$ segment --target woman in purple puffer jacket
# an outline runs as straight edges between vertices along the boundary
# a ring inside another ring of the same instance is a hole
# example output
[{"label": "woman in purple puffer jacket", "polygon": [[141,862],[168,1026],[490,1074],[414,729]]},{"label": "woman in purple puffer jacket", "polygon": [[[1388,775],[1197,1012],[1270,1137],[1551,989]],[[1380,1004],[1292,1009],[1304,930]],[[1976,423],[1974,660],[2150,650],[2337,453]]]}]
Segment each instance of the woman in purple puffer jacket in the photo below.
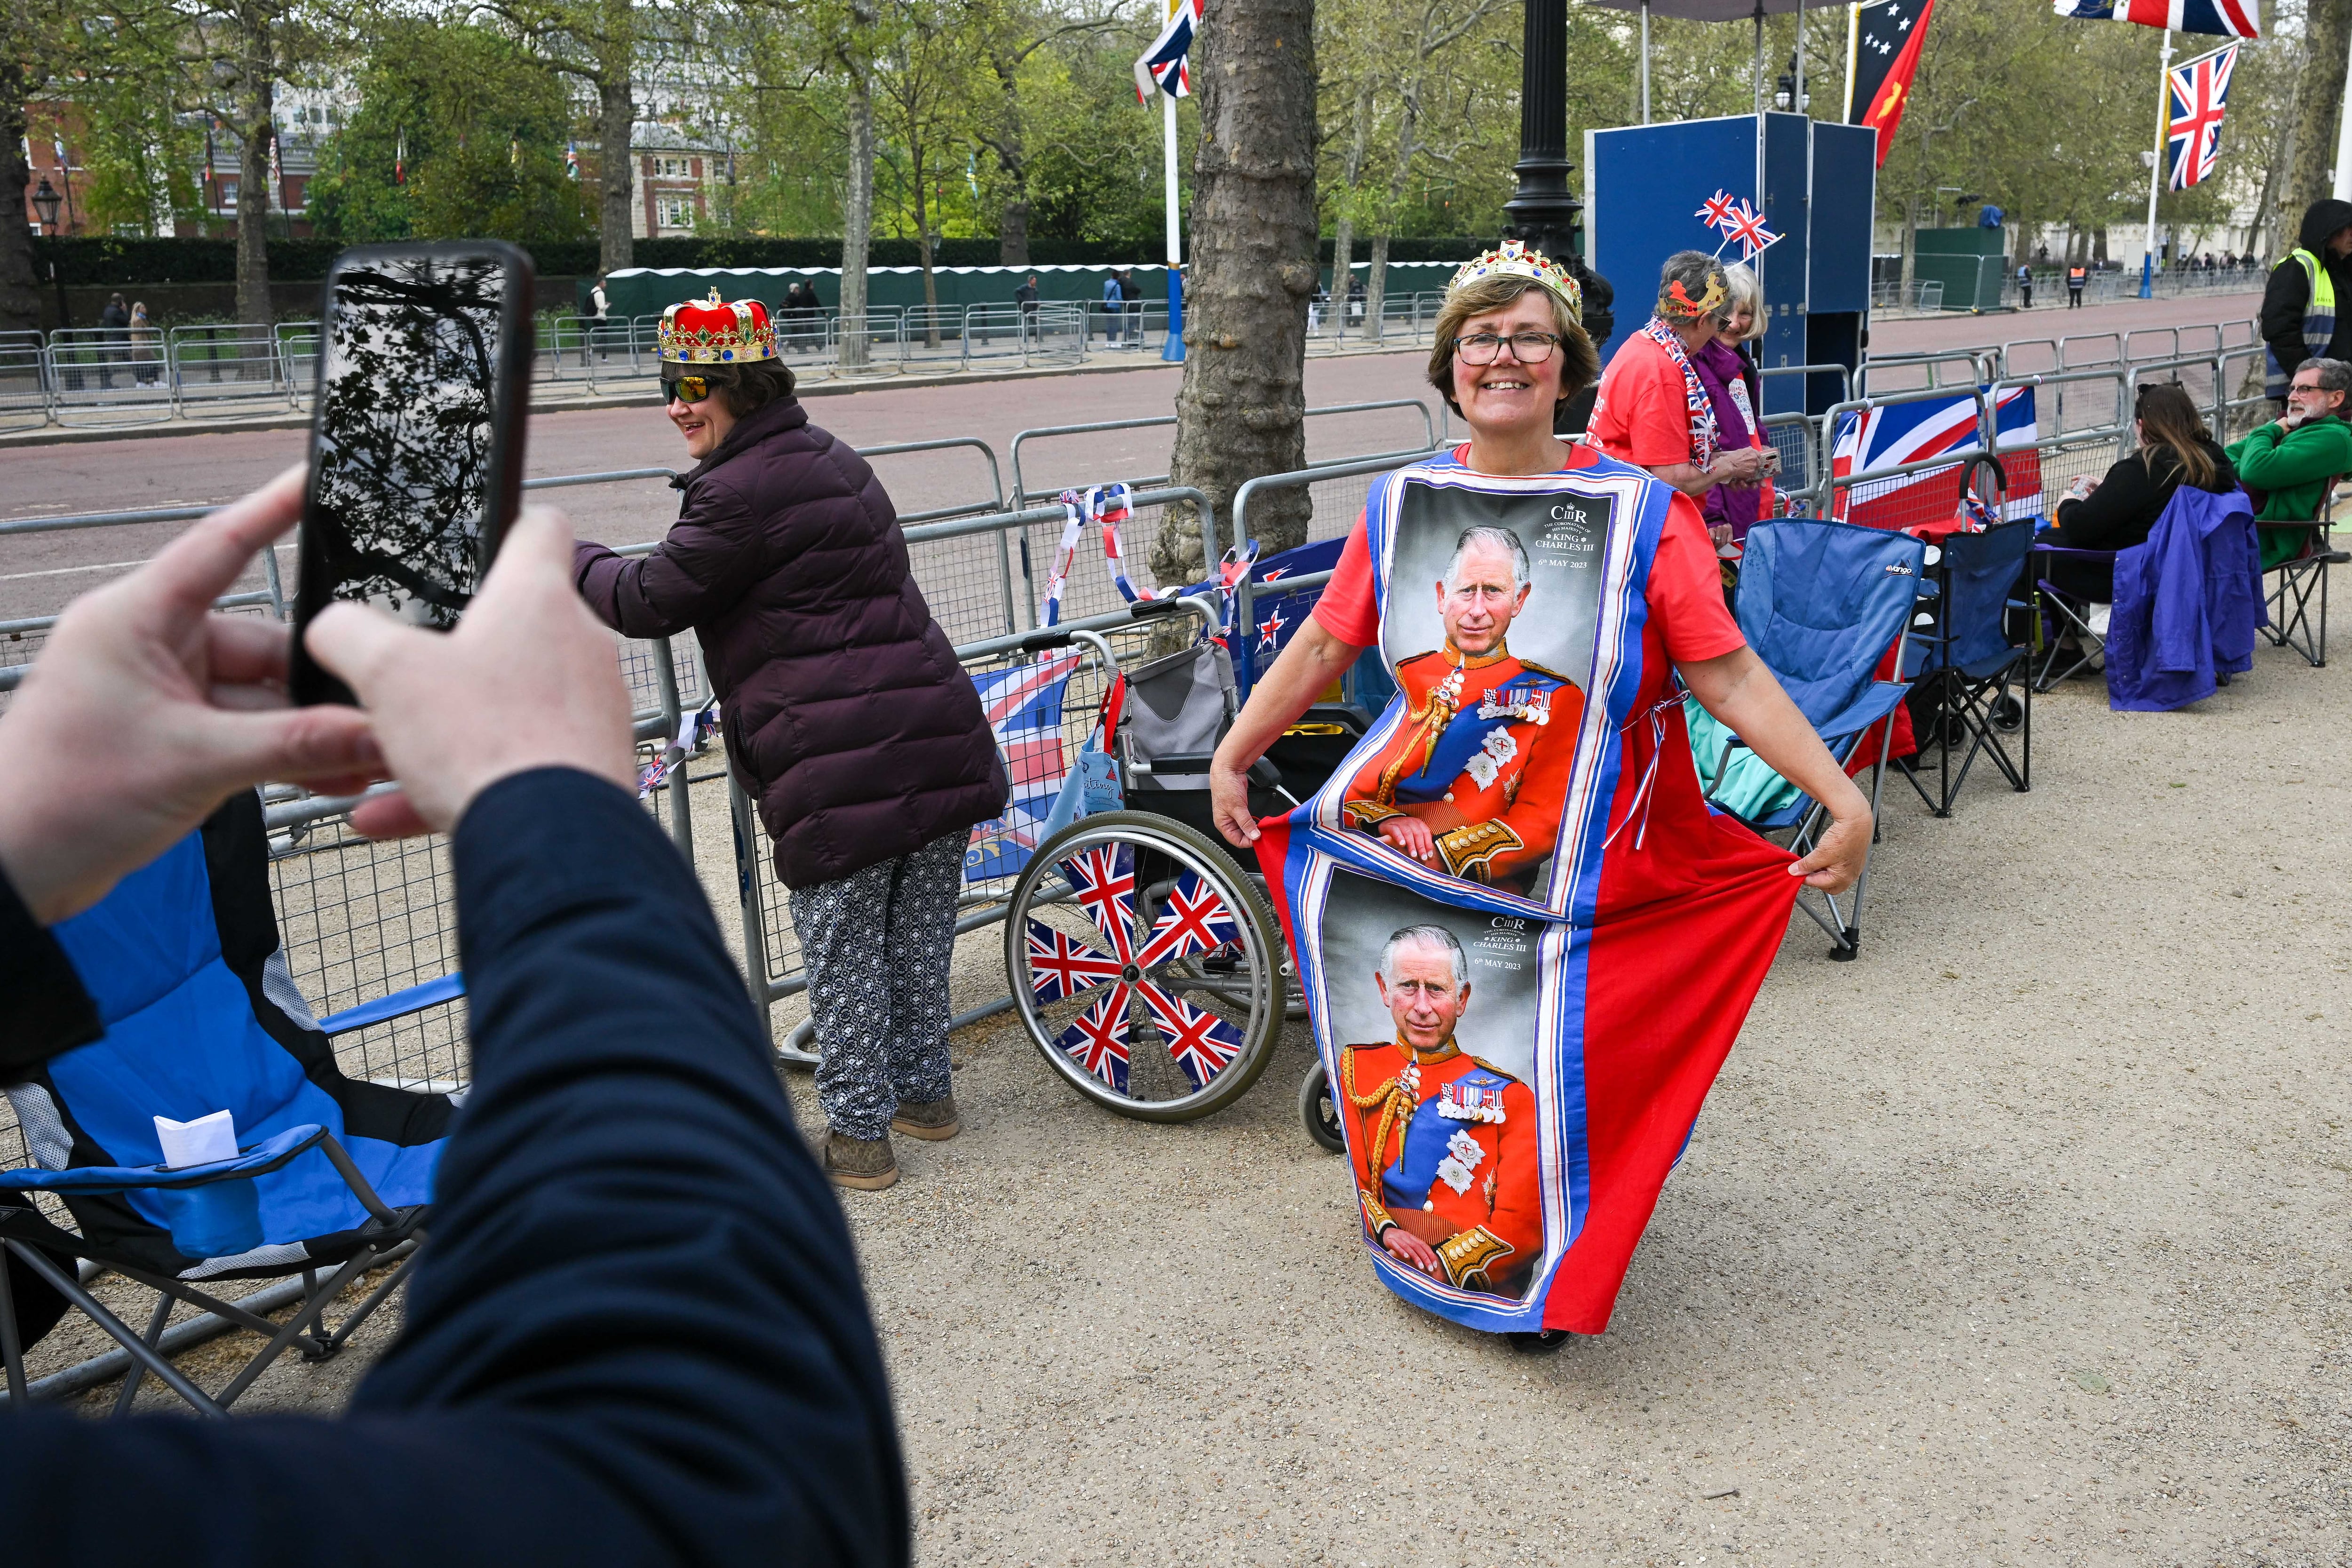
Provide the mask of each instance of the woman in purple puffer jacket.
[{"label": "woman in purple puffer jacket", "polygon": [[672,306],[659,333],[667,414],[698,465],[676,482],[684,492],[679,519],[652,554],[631,560],[585,542],[576,547],[574,579],[593,613],[627,637],[661,637],[693,629],[719,702],[729,765],[758,805],[799,938],[821,1058],[815,1083],[830,1128],[823,1162],[838,1185],[874,1190],[898,1180],[889,1132],[938,1141],[959,1131],[946,1037],[955,906],[971,828],[1003,812],[1009,786],[981,700],[914,581],[894,505],[858,453],[808,421],[760,302],[720,303],[714,290],[709,303]]},{"label": "woman in purple puffer jacket", "polygon": [[[1691,357],[1695,370],[1709,393],[1722,449],[1770,448],[1760,428],[1760,378],[1745,344],[1762,336],[1766,329],[1760,283],[1751,268],[1735,264],[1726,268],[1729,297],[1717,315],[1717,334]],[[1769,479],[1755,485],[1719,484],[1700,498],[1705,521],[1718,545],[1743,541],[1749,528],[1764,512],[1770,491]]]}]

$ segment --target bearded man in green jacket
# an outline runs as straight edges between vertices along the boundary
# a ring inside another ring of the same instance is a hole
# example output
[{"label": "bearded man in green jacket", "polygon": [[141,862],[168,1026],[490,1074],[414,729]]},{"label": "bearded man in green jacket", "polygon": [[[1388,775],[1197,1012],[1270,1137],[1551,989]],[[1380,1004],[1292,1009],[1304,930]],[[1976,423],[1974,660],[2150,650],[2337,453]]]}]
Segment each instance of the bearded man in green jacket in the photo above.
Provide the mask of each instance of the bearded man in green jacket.
[{"label": "bearded man in green jacket", "polygon": [[[2314,356],[2295,366],[2288,392],[2286,412],[2279,420],[2263,425],[2226,449],[2243,485],[2258,498],[2257,521],[2306,521],[2323,516],[2330,483],[2339,476],[2352,475],[2352,427],[2344,417],[2347,395],[2352,392],[2352,363]],[[2305,530],[2262,529],[2262,564],[2265,570],[2297,555],[2305,545]]]}]

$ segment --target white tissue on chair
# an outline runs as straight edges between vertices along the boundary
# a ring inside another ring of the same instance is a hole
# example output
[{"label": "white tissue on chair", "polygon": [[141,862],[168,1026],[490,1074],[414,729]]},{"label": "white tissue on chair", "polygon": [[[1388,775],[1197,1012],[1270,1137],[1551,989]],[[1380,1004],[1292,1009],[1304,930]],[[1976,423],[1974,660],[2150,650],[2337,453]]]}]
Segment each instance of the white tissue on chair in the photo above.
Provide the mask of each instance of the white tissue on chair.
[{"label": "white tissue on chair", "polygon": [[2087,621],[2089,628],[2094,635],[2104,637],[2108,634],[2113,610],[2112,604],[2094,603],[2089,605]]},{"label": "white tissue on chair", "polygon": [[222,1110],[184,1123],[158,1115],[153,1118],[164,1165],[176,1170],[235,1158],[238,1152],[232,1111]]}]

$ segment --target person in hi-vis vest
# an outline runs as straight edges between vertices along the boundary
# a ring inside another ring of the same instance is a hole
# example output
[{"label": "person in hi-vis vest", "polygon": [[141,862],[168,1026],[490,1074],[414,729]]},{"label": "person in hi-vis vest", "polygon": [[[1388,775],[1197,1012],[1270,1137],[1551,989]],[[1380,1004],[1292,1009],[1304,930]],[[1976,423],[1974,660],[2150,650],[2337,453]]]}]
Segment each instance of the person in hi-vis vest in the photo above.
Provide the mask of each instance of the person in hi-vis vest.
[{"label": "person in hi-vis vest", "polygon": [[2271,270],[2257,322],[2265,346],[2265,395],[2283,404],[2295,367],[2309,357],[2352,358],[2352,319],[2339,313],[2338,299],[2352,290],[2352,202],[2322,198],[2306,209],[2294,248]]}]

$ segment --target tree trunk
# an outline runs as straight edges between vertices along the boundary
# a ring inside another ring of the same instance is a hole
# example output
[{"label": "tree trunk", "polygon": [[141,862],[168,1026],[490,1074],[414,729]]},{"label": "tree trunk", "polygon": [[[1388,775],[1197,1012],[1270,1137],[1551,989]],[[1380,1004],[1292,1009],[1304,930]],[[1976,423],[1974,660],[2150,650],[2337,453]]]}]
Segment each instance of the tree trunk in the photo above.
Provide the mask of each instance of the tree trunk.
[{"label": "tree trunk", "polygon": [[2267,226],[2276,232],[2277,219],[2273,209],[2281,193],[2284,172],[2291,156],[2293,131],[2291,119],[2289,124],[2282,133],[2268,163],[2262,192],[2244,232],[2243,251],[2249,255],[2256,253],[2263,230]]},{"label": "tree trunk", "polygon": [[1383,226],[1383,231],[1372,238],[1363,324],[1363,335],[1375,342],[1381,341],[1385,290],[1385,273],[1391,238]]},{"label": "tree trunk", "polygon": [[840,363],[845,367],[866,363],[867,341],[864,320],[867,310],[867,260],[871,236],[876,151],[873,104],[870,78],[861,69],[852,68],[853,88],[847,115],[850,140],[847,184],[845,195],[840,312],[845,324],[840,342]]},{"label": "tree trunk", "polygon": [[912,159],[914,202],[926,311],[925,347],[937,350],[940,344],[932,233],[929,222],[924,162],[919,153]]},{"label": "tree trunk", "polygon": [[[22,61],[12,52],[0,59],[0,211],[17,216],[27,212],[26,194],[31,173],[23,153],[28,130],[25,110],[25,75]],[[40,328],[37,278],[32,239],[32,226],[18,220],[0,225],[0,331],[32,331]]]},{"label": "tree trunk", "polygon": [[269,296],[267,226],[274,197],[269,178],[275,77],[268,37],[249,36],[236,100],[236,133],[240,139],[238,211],[236,241],[236,305],[237,321],[247,323],[269,323],[274,318]]},{"label": "tree trunk", "polygon": [[2102,226],[2095,230],[2092,237],[2093,257],[2095,261],[2103,266],[2109,258],[2108,230]]},{"label": "tree trunk", "polygon": [[635,116],[634,82],[625,58],[608,67],[598,87],[599,161],[602,195],[600,216],[600,270],[607,272],[632,265],[634,241],[635,161],[632,150]]},{"label": "tree trunk", "polygon": [[1342,164],[1340,190],[1338,195],[1332,279],[1329,294],[1339,309],[1339,323],[1344,326],[1346,296],[1351,281],[1355,232],[1355,195],[1366,163],[1377,79],[1368,73],[1360,87],[1352,112],[1351,142]]},{"label": "tree trunk", "polygon": [[2308,0],[2305,28],[2306,58],[2299,78],[2294,122],[2294,151],[2288,204],[2294,229],[2299,230],[2301,216],[2309,205],[2331,195],[2338,117],[2346,85],[2347,43],[2352,43],[2352,0]]},{"label": "tree trunk", "polygon": [[[1250,478],[1304,467],[1304,308],[1319,278],[1315,201],[1316,88],[1313,0],[1262,0],[1227,8],[1201,34],[1197,83],[1202,132],[1196,161],[1184,380],[1180,395],[1171,482],[1201,489],[1216,507],[1223,538],[1236,536],[1229,509],[1235,491]],[[1267,494],[1254,506],[1247,526],[1271,553],[1304,542],[1313,507],[1306,489]],[[1197,531],[1173,509],[1152,550],[1152,565],[1161,584],[1195,582],[1204,570]]]},{"label": "tree trunk", "polygon": [[998,132],[993,146],[1001,174],[1007,182],[1007,193],[999,211],[1000,265],[1023,268],[1030,265],[1028,227],[1032,206],[1026,177],[1025,139],[1018,88],[1018,62],[1002,51],[992,55],[991,64],[999,82],[1001,100]]}]

